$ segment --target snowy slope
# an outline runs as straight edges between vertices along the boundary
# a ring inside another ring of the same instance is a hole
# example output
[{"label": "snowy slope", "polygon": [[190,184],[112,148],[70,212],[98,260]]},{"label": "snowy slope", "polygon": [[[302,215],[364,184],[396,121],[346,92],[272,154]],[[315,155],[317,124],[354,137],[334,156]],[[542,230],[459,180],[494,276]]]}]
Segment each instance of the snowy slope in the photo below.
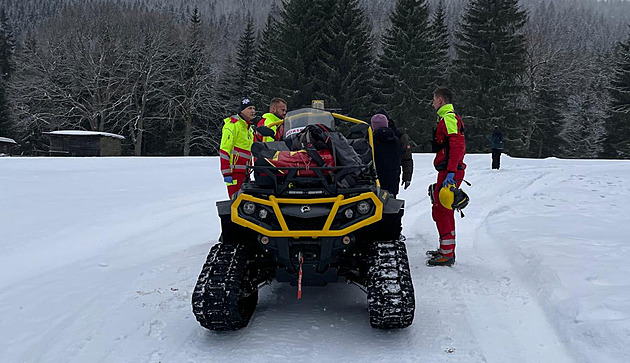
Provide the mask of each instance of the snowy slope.
[{"label": "snowy slope", "polygon": [[464,219],[457,218],[458,232],[457,264],[453,268],[425,267],[424,251],[437,246],[435,228],[430,216],[426,186],[434,180],[430,155],[418,154],[412,187],[399,195],[408,201],[404,224],[415,287],[417,308],[414,324],[406,330],[385,332],[371,329],[367,318],[365,294],[353,285],[337,284],[321,288],[305,287],[303,299],[297,302],[295,288],[277,282],[262,289],[258,308],[248,328],[236,332],[214,333],[200,328],[191,312],[190,293],[209,249],[220,233],[214,202],[227,197],[216,158],[0,158],[0,362],[203,362],[340,361],[467,362],[630,362],[630,242],[630,219],[624,210],[630,203],[630,189],[625,181],[630,175],[630,163],[625,161],[543,160],[504,158],[501,171],[490,171],[490,155],[467,155],[470,203]]}]

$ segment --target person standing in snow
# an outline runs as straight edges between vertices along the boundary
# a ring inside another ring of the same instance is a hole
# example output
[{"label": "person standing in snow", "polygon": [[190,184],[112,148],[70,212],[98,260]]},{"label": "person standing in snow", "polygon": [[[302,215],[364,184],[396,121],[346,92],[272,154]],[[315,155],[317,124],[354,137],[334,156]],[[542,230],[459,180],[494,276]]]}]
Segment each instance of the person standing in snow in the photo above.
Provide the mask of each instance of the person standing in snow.
[{"label": "person standing in snow", "polygon": [[393,120],[389,116],[385,109],[382,108],[375,113],[377,114],[382,114],[387,118],[388,122],[388,127],[394,130],[396,136],[400,141],[402,157],[401,165],[402,169],[402,178],[401,185],[403,185],[405,190],[410,186],[412,178],[413,170],[413,160],[412,155],[411,148],[408,136],[402,129],[397,128]]},{"label": "person standing in snow", "polygon": [[232,198],[240,189],[245,179],[247,171],[246,167],[251,165],[251,147],[254,139],[252,123],[255,116],[255,107],[253,103],[250,99],[246,98],[241,101],[239,113],[224,119],[224,123],[219,153],[220,157],[221,172],[227,186],[229,197]]},{"label": "person standing in snow", "polygon": [[[283,99],[278,97],[274,97],[270,102],[269,108],[269,112],[264,114],[261,119],[257,124],[257,126],[265,126],[269,127],[270,124],[283,120],[287,112],[287,102]],[[263,136],[257,133],[255,135],[255,141],[262,141],[266,142],[279,141],[282,135],[282,125],[277,125],[270,128],[275,132],[275,138],[267,136]]]},{"label": "person standing in snow", "polygon": [[500,159],[503,148],[504,148],[503,143],[503,134],[500,130],[498,125],[495,125],[492,133],[488,138],[490,142],[491,146],[492,154],[492,169],[500,169]]},{"label": "person standing in snow", "polygon": [[394,197],[398,194],[401,170],[402,153],[401,144],[394,130],[388,126],[388,121],[385,115],[377,113],[371,119],[371,124],[373,132],[374,142],[374,155],[378,178],[382,189],[389,191]]},{"label": "person standing in snow", "polygon": [[453,95],[449,88],[439,87],[434,91],[433,106],[438,115],[433,142],[433,150],[436,154],[434,161],[434,167],[438,172],[437,183],[433,185],[433,192],[432,217],[436,224],[439,235],[439,249],[426,252],[430,259],[426,262],[430,266],[452,266],[455,261],[455,252],[456,240],[454,210],[446,208],[441,204],[438,197],[440,188],[453,184],[459,187],[464,177],[466,165],[463,161],[466,151],[463,122],[460,116],[456,114],[452,103]]}]

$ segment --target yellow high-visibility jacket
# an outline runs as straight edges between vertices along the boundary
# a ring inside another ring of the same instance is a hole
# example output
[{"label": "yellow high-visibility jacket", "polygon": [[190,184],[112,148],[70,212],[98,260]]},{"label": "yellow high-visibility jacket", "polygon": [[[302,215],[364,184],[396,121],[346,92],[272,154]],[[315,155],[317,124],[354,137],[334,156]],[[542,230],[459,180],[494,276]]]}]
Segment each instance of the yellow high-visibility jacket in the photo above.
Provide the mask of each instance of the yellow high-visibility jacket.
[{"label": "yellow high-visibility jacket", "polygon": [[240,115],[235,115],[225,119],[222,131],[222,135],[219,153],[220,154],[221,172],[225,176],[236,174],[245,174],[246,170],[246,166],[251,165],[251,147],[254,139],[253,130],[250,124],[240,117]]},{"label": "yellow high-visibility jacket", "polygon": [[282,120],[272,113],[265,113],[262,117],[260,121],[258,122],[257,126],[265,126],[269,127],[273,130],[276,135],[275,139],[271,137],[266,136],[264,137],[256,133],[256,141],[271,142],[278,140],[280,140],[280,135],[277,135],[279,127],[277,125],[270,127],[269,125],[273,123]]}]

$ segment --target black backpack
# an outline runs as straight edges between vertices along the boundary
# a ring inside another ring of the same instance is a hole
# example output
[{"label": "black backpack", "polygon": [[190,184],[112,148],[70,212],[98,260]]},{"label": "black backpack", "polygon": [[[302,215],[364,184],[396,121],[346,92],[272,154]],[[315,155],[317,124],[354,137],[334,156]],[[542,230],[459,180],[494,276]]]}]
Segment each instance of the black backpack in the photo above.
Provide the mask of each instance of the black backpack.
[{"label": "black backpack", "polygon": [[291,150],[313,149],[317,150],[328,149],[334,152],[332,142],[329,135],[330,131],[327,127],[321,124],[317,124],[315,125],[308,125],[296,135],[292,142]]}]

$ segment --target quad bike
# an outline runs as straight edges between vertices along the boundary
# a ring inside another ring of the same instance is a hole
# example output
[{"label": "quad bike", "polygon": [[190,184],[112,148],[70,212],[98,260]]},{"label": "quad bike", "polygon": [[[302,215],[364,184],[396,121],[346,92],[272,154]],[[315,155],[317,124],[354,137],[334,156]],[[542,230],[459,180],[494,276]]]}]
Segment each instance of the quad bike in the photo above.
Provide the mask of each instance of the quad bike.
[{"label": "quad bike", "polygon": [[[313,108],[305,108],[289,112],[283,122],[284,141],[255,143],[251,150],[257,160],[251,169],[252,178],[246,182],[234,199],[216,202],[222,230],[220,241],[212,247],[200,274],[192,296],[192,306],[195,317],[203,327],[212,330],[236,330],[247,326],[256,307],[260,288],[274,279],[297,287],[297,298],[301,298],[303,286],[320,286],[339,281],[340,276],[367,291],[367,307],[371,326],[380,329],[406,328],[413,323],[415,305],[414,292],[405,245],[400,239],[404,203],[380,188],[374,163],[372,132],[367,123],[350,117]],[[347,139],[335,130],[337,123],[353,123]]]}]

